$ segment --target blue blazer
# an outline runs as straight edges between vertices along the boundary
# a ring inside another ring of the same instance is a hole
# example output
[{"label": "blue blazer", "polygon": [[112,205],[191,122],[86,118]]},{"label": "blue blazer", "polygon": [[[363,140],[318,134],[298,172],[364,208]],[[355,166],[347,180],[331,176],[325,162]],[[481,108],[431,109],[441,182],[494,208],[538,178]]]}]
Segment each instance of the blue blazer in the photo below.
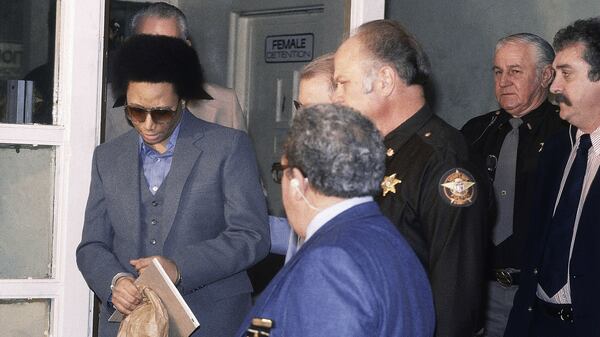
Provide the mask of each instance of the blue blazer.
[{"label": "blue blazer", "polygon": [[[571,151],[571,143],[575,143],[575,132],[566,130],[547,140],[539,161],[537,191],[534,203],[531,229],[526,247],[524,267],[521,274],[521,283],[515,298],[505,334],[510,337],[528,336],[532,318],[532,311],[536,298],[536,292],[538,281],[538,271],[541,265],[549,228],[565,167]],[[571,298],[574,311],[574,321],[577,335],[572,337],[587,337],[600,336],[600,293],[598,285],[600,281],[600,180],[596,174],[586,198],[580,219],[570,262],[570,280]]]},{"label": "blue blazer", "polygon": [[313,235],[275,277],[263,292],[241,327],[237,336],[244,336],[252,318],[267,318],[274,322],[271,337],[306,337],[311,336],[378,337],[404,336],[417,337],[433,336],[435,322],[432,296],[429,282],[421,264],[410,247],[387,218],[382,215],[376,203],[370,202],[352,207],[328,222]]},{"label": "blue blazer", "polygon": [[[269,251],[269,233],[265,199],[260,185],[257,164],[250,140],[245,133],[206,122],[196,118],[186,111],[183,116],[164,195],[163,225],[168,234],[162,245],[162,255],[174,261],[181,271],[182,279],[179,290],[202,325],[195,336],[232,336],[249,308],[252,288],[245,270],[263,258]],[[140,188],[148,188],[140,185],[139,136],[134,129],[125,134],[96,148],[93,158],[91,184],[86,210],[82,240],[77,249],[77,263],[87,283],[103,303],[99,320],[100,337],[116,336],[118,324],[106,322],[113,310],[107,303],[111,293],[110,286],[113,276],[120,272],[136,274],[128,260],[144,257],[146,243],[141,241],[143,232],[140,209]],[[235,303],[230,300],[241,296],[246,300]]]}]

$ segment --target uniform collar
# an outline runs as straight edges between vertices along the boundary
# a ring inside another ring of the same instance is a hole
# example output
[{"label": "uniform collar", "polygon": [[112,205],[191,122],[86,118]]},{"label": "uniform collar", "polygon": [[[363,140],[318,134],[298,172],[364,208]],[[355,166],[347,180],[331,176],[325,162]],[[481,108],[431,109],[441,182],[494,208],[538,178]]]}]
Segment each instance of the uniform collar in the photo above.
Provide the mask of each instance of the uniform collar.
[{"label": "uniform collar", "polygon": [[[545,118],[547,113],[558,113],[559,109],[557,106],[553,105],[546,99],[542,104],[521,118],[523,122],[523,128],[529,131],[535,130],[538,126],[542,124]],[[496,112],[498,115],[498,128],[501,129],[505,127],[510,127],[508,120],[513,117],[503,109],[501,109]]]},{"label": "uniform collar", "polygon": [[394,150],[394,151],[401,147],[406,141],[420,130],[432,117],[433,113],[427,104],[426,104],[406,121],[398,126],[398,127],[385,136],[384,143],[386,147]]}]

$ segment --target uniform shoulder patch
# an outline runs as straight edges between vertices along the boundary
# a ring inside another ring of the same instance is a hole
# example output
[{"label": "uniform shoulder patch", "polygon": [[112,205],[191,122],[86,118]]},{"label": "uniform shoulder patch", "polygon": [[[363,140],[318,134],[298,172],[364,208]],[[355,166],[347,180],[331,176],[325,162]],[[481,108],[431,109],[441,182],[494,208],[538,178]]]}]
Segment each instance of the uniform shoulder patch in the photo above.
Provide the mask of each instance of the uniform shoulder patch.
[{"label": "uniform shoulder patch", "polygon": [[449,205],[457,207],[467,207],[473,204],[477,197],[477,185],[471,173],[462,168],[453,168],[442,175],[439,185],[439,192],[443,200],[445,200]]}]

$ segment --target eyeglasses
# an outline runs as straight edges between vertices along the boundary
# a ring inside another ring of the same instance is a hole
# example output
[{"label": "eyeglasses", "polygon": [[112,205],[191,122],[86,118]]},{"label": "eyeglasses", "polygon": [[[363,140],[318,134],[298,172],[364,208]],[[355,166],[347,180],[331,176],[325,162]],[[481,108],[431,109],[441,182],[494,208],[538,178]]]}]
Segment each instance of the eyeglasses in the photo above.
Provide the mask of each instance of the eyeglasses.
[{"label": "eyeglasses", "polygon": [[303,105],[303,104],[296,100],[293,100],[293,103],[296,110],[299,110]]},{"label": "eyeglasses", "polygon": [[137,123],[144,123],[149,113],[154,123],[161,124],[165,124],[170,122],[173,118],[179,109],[180,100],[174,110],[163,108],[156,108],[158,109],[140,107],[127,105],[126,104],[124,108],[127,115],[132,122]]},{"label": "eyeglasses", "polygon": [[277,162],[272,164],[271,172],[273,181],[278,184],[281,184],[283,176],[284,171],[289,168],[297,168],[304,177],[307,177],[303,170],[297,167],[288,165],[281,164],[280,162]]},{"label": "eyeglasses", "polygon": [[277,162],[272,164],[271,172],[273,181],[278,184],[281,184],[283,173],[286,169],[290,168],[290,166],[281,164],[280,162]]}]

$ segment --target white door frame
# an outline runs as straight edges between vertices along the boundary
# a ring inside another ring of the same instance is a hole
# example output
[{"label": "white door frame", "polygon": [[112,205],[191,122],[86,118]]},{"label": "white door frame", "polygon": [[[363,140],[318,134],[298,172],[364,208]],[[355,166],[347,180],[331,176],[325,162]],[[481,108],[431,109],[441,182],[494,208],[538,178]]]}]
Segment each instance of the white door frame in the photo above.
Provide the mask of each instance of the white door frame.
[{"label": "white door frame", "polygon": [[56,157],[56,168],[53,241],[53,278],[42,280],[0,280],[0,298],[42,298],[51,300],[51,325],[49,333],[51,337],[73,337],[92,336],[92,319],[93,297],[76,266],[75,249],[81,238],[85,205],[89,189],[92,153],[100,138],[100,120],[102,105],[102,82],[105,0],[59,0],[57,4],[55,95],[54,109],[58,125],[30,125],[0,124],[0,143],[51,145],[57,146]]},{"label": "white door frame", "polygon": [[362,24],[367,22],[380,19],[384,19],[385,11],[385,0],[351,0],[350,13],[350,31],[356,28]]}]

